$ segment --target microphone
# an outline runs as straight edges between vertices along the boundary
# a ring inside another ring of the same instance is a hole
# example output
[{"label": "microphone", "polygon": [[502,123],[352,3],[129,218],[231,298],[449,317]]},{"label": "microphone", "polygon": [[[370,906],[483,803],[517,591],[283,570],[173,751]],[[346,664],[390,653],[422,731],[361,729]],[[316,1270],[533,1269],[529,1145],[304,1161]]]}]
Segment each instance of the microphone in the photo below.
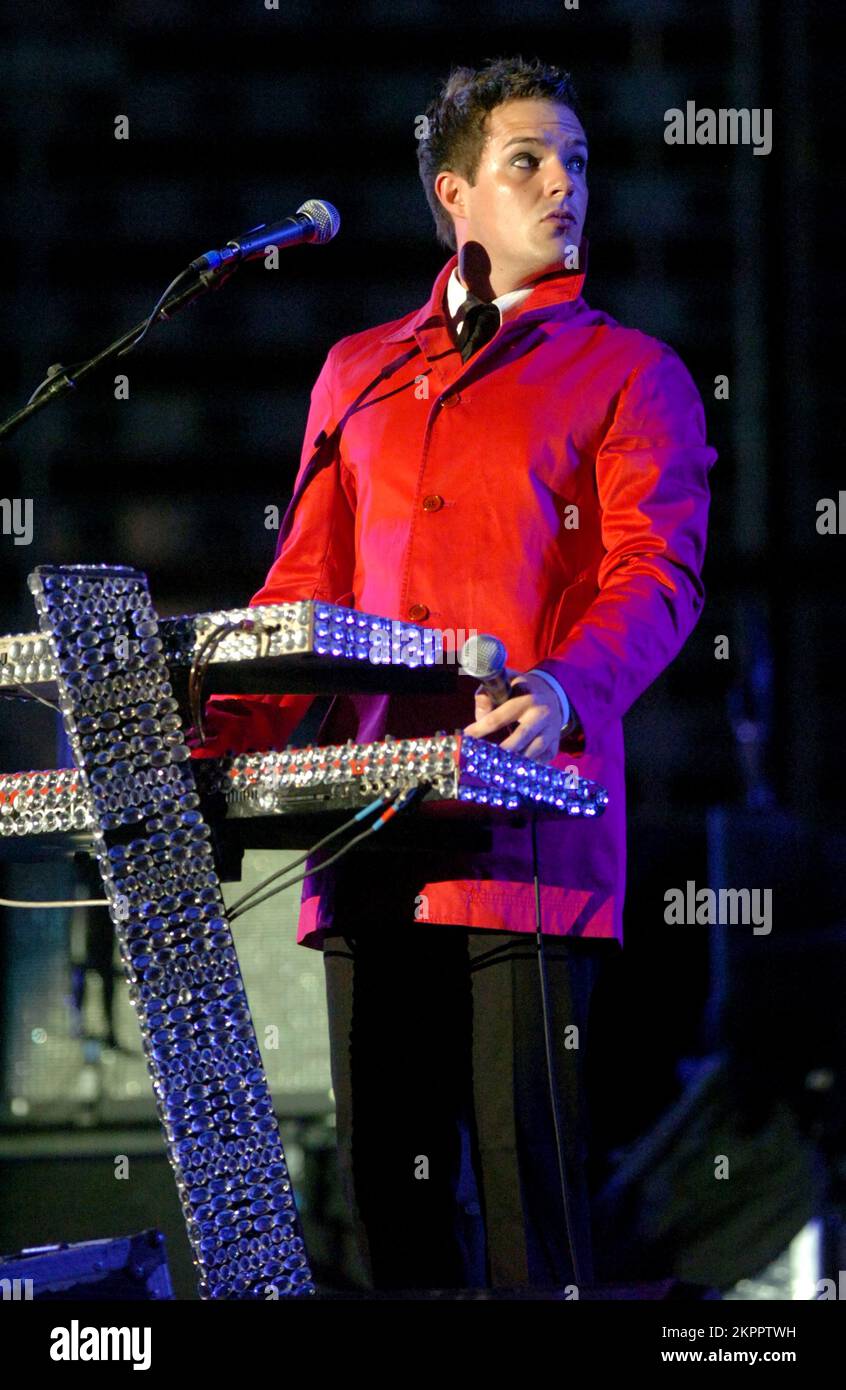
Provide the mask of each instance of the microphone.
[{"label": "microphone", "polygon": [[516,692],[509,684],[505,675],[506,659],[506,650],[501,640],[489,634],[477,634],[467,639],[462,646],[458,659],[459,666],[468,675],[479,681],[491,698],[495,708],[514,696]]},{"label": "microphone", "polygon": [[222,250],[212,250],[191,261],[190,268],[197,271],[215,270],[227,264],[237,264],[262,257],[271,246],[279,248],[306,243],[324,244],[336,235],[340,227],[340,216],[333,204],[317,199],[311,199],[302,204],[294,215],[274,224],[260,224],[242,235],[229,241]]}]

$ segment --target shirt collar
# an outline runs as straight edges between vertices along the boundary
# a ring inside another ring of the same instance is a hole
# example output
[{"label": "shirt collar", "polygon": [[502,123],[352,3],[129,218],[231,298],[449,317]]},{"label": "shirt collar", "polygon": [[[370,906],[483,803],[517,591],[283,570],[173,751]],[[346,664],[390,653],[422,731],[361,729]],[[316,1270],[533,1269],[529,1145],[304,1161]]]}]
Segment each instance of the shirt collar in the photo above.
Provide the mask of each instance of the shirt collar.
[{"label": "shirt collar", "polygon": [[[469,292],[460,281],[457,264],[453,269],[447,284],[446,295],[447,311],[454,324]],[[529,285],[506,293],[489,301],[499,308],[501,318],[509,308],[521,302],[531,294],[533,286]],[[463,322],[458,327],[463,327]]]},{"label": "shirt collar", "polygon": [[[562,268],[542,276],[527,288],[529,294],[523,295],[523,290],[508,293],[521,295],[520,302],[509,306],[513,312],[510,316],[515,319],[537,312],[542,319],[579,299],[587,272],[589,242],[584,236],[579,249],[579,268]],[[454,254],[437,275],[428,301],[418,309],[396,321],[392,330],[382,335],[379,341],[386,343],[397,343],[413,339],[418,331],[425,327],[445,324],[445,312],[448,284],[458,264],[458,255]],[[465,298],[468,293],[459,281],[458,289]]]}]

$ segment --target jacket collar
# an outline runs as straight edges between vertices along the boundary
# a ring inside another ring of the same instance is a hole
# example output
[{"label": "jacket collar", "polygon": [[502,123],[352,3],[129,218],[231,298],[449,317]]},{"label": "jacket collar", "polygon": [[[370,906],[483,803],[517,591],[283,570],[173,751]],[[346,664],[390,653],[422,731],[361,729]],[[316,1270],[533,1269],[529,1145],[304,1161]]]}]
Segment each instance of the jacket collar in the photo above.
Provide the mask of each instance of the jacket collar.
[{"label": "jacket collar", "polygon": [[[509,324],[536,310],[548,310],[559,304],[575,301],[581,295],[588,268],[588,239],[583,237],[580,244],[579,269],[560,269],[544,276],[533,285],[531,292],[524,300],[509,311],[507,320]],[[458,255],[454,254],[442,268],[435,280],[429,300],[419,309],[401,321],[400,326],[380,339],[382,343],[398,343],[412,339],[421,328],[428,327],[445,326],[444,303],[446,288],[453,270],[458,265]]]}]

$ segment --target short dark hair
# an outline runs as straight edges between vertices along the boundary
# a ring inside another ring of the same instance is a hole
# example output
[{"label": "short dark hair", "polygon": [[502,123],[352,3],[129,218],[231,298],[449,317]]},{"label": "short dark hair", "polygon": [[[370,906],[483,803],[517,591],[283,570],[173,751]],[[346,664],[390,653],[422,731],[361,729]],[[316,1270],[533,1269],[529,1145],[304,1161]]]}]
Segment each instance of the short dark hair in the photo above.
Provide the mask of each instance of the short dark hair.
[{"label": "short dark hair", "polygon": [[459,174],[474,185],[487,132],[486,124],[489,113],[496,107],[511,100],[536,98],[550,100],[569,107],[581,121],[579,103],[570,74],[562,69],[543,64],[538,60],[526,61],[519,57],[488,60],[477,70],[466,67],[454,68],[435,99],[426,110],[427,135],[418,141],[417,155],[420,178],[435,221],[438,241],[454,252],[457,247],[453,220],[434,192],[434,182],[440,172],[446,170]]}]

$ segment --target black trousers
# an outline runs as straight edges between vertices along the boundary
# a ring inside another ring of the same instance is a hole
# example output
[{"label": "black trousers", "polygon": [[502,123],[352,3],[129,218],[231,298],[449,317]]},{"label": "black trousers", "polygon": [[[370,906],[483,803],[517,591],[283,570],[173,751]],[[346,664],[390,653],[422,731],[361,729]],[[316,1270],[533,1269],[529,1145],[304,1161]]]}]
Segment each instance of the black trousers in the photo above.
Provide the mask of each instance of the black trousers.
[{"label": "black trousers", "polygon": [[591,994],[604,958],[620,949],[614,941],[544,936],[556,1095],[559,1108],[576,1267],[572,1259],[564,1213],[546,1057],[536,935],[430,924],[358,927],[325,937],[324,954],[340,1177],[369,1286],[374,1289],[549,1287],[593,1282],[587,1166],[591,1125],[585,1091],[585,1063]]}]

